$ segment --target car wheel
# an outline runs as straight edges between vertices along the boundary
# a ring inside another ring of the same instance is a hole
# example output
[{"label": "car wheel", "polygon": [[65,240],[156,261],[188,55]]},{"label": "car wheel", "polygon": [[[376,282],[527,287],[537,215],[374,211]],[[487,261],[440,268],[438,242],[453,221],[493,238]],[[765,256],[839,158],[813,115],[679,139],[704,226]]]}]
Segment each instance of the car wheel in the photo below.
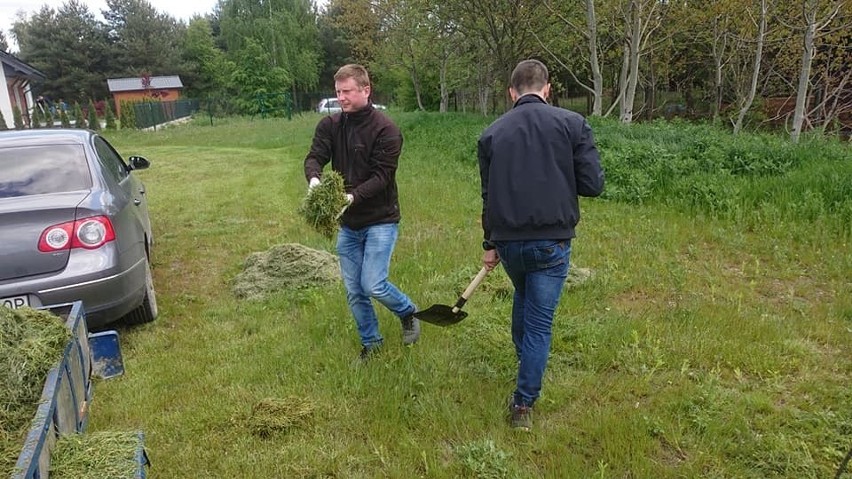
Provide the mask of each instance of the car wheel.
[{"label": "car wheel", "polygon": [[134,325],[148,323],[156,319],[158,312],[156,297],[150,264],[146,258],[146,291],[141,305],[140,305],[126,316],[125,320],[127,324]]}]

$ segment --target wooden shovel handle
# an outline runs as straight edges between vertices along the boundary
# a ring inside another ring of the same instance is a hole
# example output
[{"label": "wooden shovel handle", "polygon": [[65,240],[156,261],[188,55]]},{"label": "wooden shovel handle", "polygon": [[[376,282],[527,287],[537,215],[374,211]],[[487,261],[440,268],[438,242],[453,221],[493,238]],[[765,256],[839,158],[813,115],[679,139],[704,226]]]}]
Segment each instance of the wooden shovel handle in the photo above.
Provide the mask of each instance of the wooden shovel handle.
[{"label": "wooden shovel handle", "polygon": [[452,310],[454,314],[458,312],[461,308],[467,301],[474,291],[479,285],[483,280],[489,271],[484,265],[479,272],[462,294],[454,306]]}]

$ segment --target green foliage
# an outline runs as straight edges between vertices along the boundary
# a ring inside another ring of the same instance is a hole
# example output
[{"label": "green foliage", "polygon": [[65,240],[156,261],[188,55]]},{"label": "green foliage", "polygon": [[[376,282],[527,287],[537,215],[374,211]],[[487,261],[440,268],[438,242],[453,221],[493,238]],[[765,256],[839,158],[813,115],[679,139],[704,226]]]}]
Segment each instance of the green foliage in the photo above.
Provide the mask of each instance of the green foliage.
[{"label": "green foliage", "polygon": [[31,121],[31,128],[40,128],[41,124],[41,110],[37,107],[32,108]]},{"label": "green foliage", "polygon": [[94,131],[99,131],[101,128],[94,102],[91,100],[89,100],[87,117],[88,119],[87,124],[87,128]]},{"label": "green foliage", "polygon": [[62,128],[70,128],[71,126],[70,120],[66,110],[65,108],[60,107],[60,111],[59,115]]},{"label": "green foliage", "polygon": [[86,128],[86,120],[81,107],[79,103],[75,101],[74,112],[74,116],[75,120],[74,127],[80,129]]},{"label": "green foliage", "polygon": [[119,122],[122,129],[136,129],[136,120],[134,103],[127,101],[121,101],[120,114]]},{"label": "green foliage", "polygon": [[117,128],[115,117],[112,106],[111,102],[109,99],[105,101],[105,130],[116,130]]},{"label": "green foliage", "polygon": [[225,53],[216,46],[209,18],[196,17],[190,20],[183,49],[183,58],[189,68],[184,83],[187,87],[186,94],[191,98],[206,98],[225,94],[228,79],[236,66],[226,58]]},{"label": "green foliage", "polygon": [[2,111],[0,111],[0,131],[4,131],[9,129],[5,119],[2,113]]},{"label": "green foliage", "polygon": [[261,109],[258,100],[258,95],[287,92],[290,88],[292,78],[286,69],[274,65],[268,50],[252,39],[247,39],[242,49],[235,53],[235,62],[237,66],[229,80],[229,90],[237,92],[236,100],[244,114],[259,114]]},{"label": "green foliage", "polygon": [[25,128],[25,124],[21,110],[17,105],[13,105],[13,116],[14,128],[17,130],[21,130]]},{"label": "green foliage", "polygon": [[43,113],[44,113],[43,120],[44,118],[44,124],[45,128],[53,128],[55,120],[53,114],[50,109],[51,108],[46,108]]}]

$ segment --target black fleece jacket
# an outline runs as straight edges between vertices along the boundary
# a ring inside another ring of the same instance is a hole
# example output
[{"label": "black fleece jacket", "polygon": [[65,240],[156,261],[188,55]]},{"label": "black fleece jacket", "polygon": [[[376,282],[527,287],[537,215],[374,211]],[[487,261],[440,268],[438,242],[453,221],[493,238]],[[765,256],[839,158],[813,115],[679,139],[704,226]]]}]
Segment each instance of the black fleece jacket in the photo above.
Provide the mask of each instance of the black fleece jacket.
[{"label": "black fleece jacket", "polygon": [[490,241],[529,240],[566,240],[575,237],[575,227],[580,218],[578,196],[598,196],[603,192],[604,176],[591,128],[582,116],[574,112],[548,105],[539,95],[527,94],[518,99],[513,108],[490,125],[481,136],[478,143],[478,155],[481,178],[483,206],[482,221],[485,239]]},{"label": "black fleece jacket", "polygon": [[353,230],[376,224],[400,222],[400,213],[395,175],[402,147],[403,139],[399,129],[389,118],[370,104],[360,110],[350,113],[343,112],[324,117],[317,125],[311,148],[304,161],[304,170],[307,181],[314,177],[321,178],[323,167],[330,161],[333,169],[343,176],[346,190],[355,198],[340,220]]}]

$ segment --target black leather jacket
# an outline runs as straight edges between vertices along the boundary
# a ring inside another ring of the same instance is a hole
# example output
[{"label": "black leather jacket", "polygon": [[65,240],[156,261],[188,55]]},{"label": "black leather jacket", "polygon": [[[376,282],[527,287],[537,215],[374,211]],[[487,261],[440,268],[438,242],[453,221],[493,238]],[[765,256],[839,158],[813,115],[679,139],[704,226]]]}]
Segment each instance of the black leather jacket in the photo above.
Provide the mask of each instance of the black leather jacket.
[{"label": "black leather jacket", "polygon": [[307,181],[314,177],[321,178],[322,169],[330,160],[332,168],[343,176],[347,193],[354,195],[354,200],[342,217],[342,223],[355,230],[375,224],[400,222],[400,213],[395,175],[402,147],[403,139],[398,127],[384,114],[370,104],[363,109],[352,113],[343,112],[324,117],[317,125],[311,148],[304,161],[304,170]]}]

